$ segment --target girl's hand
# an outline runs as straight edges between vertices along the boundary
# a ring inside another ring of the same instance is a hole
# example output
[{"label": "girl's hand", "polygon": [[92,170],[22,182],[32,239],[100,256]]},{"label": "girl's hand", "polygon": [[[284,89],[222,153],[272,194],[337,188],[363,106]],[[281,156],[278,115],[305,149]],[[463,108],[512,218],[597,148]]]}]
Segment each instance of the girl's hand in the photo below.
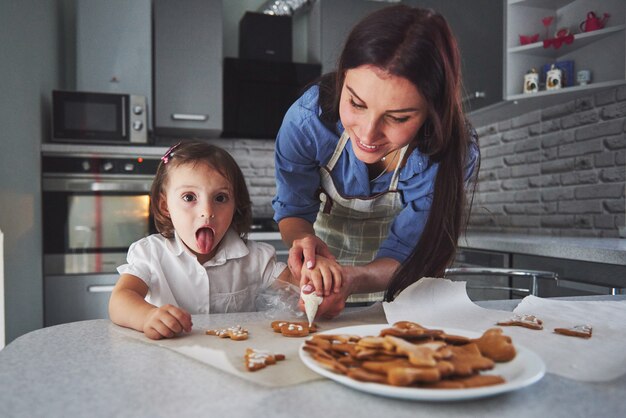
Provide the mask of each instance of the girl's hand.
[{"label": "girl's hand", "polygon": [[169,304],[161,307],[152,309],[148,314],[143,326],[143,332],[149,339],[158,340],[164,338],[170,338],[184,331],[189,333],[192,328],[192,324],[191,315],[183,309],[173,305]]},{"label": "girl's hand", "polygon": [[290,249],[289,254],[288,264],[291,271],[296,280],[302,282],[301,272],[302,272],[304,266],[309,269],[316,267],[316,255],[320,255],[334,261],[335,259],[325,243],[319,238],[313,234],[311,234],[303,237],[303,238],[294,240]]},{"label": "girl's hand", "polygon": [[300,284],[301,288],[308,284],[312,285],[318,296],[328,296],[332,293],[339,293],[342,285],[342,267],[333,259],[329,259],[318,255],[316,267],[310,269],[303,265],[301,269]]}]

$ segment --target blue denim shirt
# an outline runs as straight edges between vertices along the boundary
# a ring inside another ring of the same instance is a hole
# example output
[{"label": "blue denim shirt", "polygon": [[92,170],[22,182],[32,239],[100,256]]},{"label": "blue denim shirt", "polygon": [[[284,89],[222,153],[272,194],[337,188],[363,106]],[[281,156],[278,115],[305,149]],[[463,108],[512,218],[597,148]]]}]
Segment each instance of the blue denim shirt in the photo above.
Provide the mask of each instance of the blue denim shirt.
[{"label": "blue denim shirt", "polygon": [[[275,162],[277,193],[272,202],[275,213],[274,218],[277,222],[286,217],[298,217],[314,223],[320,204],[317,192],[320,186],[319,168],[327,164],[333,153],[339,140],[338,132],[343,132],[343,126],[338,121],[336,133],[330,130],[319,120],[318,87],[313,85],[287,111],[276,139]],[[375,258],[391,258],[403,263],[417,243],[426,223],[431,205],[438,163],[429,164],[428,156],[413,149],[399,175],[398,188],[402,196],[404,207],[390,226],[389,235],[382,243]],[[347,145],[332,172],[333,181],[341,194],[348,197],[367,197],[388,190],[392,173],[388,173],[370,182],[366,164],[356,158],[351,146]],[[479,150],[474,140],[468,154],[468,179],[477,162]]]}]

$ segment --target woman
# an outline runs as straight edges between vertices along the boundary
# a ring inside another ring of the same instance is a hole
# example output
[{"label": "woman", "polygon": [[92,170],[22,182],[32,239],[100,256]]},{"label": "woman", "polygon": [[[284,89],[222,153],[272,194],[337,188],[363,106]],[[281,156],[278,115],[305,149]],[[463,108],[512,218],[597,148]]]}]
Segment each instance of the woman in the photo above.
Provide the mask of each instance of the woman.
[{"label": "woman", "polygon": [[[460,60],[456,41],[445,19],[434,11],[399,5],[382,9],[366,17],[352,29],[340,56],[337,71],[324,76],[298,99],[287,112],[276,141],[276,168],[277,194],[272,204],[283,240],[290,246],[289,266],[296,276],[303,262],[312,267],[318,257],[335,258],[340,270],[302,279],[301,283],[309,281],[327,297],[320,310],[330,317],[340,312],[347,296],[356,293],[385,291],[385,299],[390,301],[405,288],[423,276],[442,276],[446,267],[452,262],[464,217],[466,184],[477,170],[479,155],[477,139],[467,124],[462,110]],[[342,286],[333,288],[333,280]]]}]

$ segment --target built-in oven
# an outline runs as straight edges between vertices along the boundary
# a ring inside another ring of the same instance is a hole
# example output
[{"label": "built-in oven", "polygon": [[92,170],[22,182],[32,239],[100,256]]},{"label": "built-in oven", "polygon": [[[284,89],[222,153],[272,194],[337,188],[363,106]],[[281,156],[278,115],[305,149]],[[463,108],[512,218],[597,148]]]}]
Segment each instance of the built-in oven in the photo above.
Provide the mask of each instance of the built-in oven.
[{"label": "built-in oven", "polygon": [[124,263],[129,245],[133,242],[155,231],[149,208],[150,202],[149,191],[163,149],[140,147],[55,146],[50,144],[42,151],[42,191],[44,282],[44,322],[46,326],[86,319],[106,318],[110,293],[118,277],[116,267]]}]

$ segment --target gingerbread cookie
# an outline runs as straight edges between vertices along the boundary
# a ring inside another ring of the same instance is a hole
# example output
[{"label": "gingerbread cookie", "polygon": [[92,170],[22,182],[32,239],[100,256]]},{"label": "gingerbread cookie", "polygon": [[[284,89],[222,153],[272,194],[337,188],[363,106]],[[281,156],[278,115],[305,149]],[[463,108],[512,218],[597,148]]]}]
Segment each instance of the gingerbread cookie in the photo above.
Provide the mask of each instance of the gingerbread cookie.
[{"label": "gingerbread cookie", "polygon": [[482,355],[497,362],[507,362],[513,359],[516,355],[516,351],[512,343],[511,338],[503,334],[503,331],[499,328],[491,328],[484,332],[480,338],[472,340],[478,347]]},{"label": "gingerbread cookie", "polygon": [[535,330],[543,330],[543,321],[533,315],[525,314],[516,314],[507,321],[501,321],[497,323],[497,325],[506,326],[519,326]]},{"label": "gingerbread cookie", "polygon": [[247,348],[244,357],[245,361],[245,365],[248,371],[256,371],[266,367],[266,366],[276,364],[277,361],[281,361],[285,359],[285,356],[282,354],[274,354],[264,350],[260,350],[249,348]]},{"label": "gingerbread cookie", "polygon": [[271,324],[273,330],[278,333],[279,331],[283,336],[290,337],[304,337],[309,335],[309,334],[318,331],[316,326],[314,323],[310,328],[307,322],[278,321],[273,321]]},{"label": "gingerbread cookie", "polygon": [[555,333],[570,336],[588,339],[592,337],[592,327],[589,325],[577,325],[570,328],[555,328],[554,331]]},{"label": "gingerbread cookie", "polygon": [[246,340],[249,334],[247,329],[243,328],[239,325],[234,326],[222,329],[206,330],[206,335],[212,335],[217,336],[221,338],[229,338],[236,341]]}]

